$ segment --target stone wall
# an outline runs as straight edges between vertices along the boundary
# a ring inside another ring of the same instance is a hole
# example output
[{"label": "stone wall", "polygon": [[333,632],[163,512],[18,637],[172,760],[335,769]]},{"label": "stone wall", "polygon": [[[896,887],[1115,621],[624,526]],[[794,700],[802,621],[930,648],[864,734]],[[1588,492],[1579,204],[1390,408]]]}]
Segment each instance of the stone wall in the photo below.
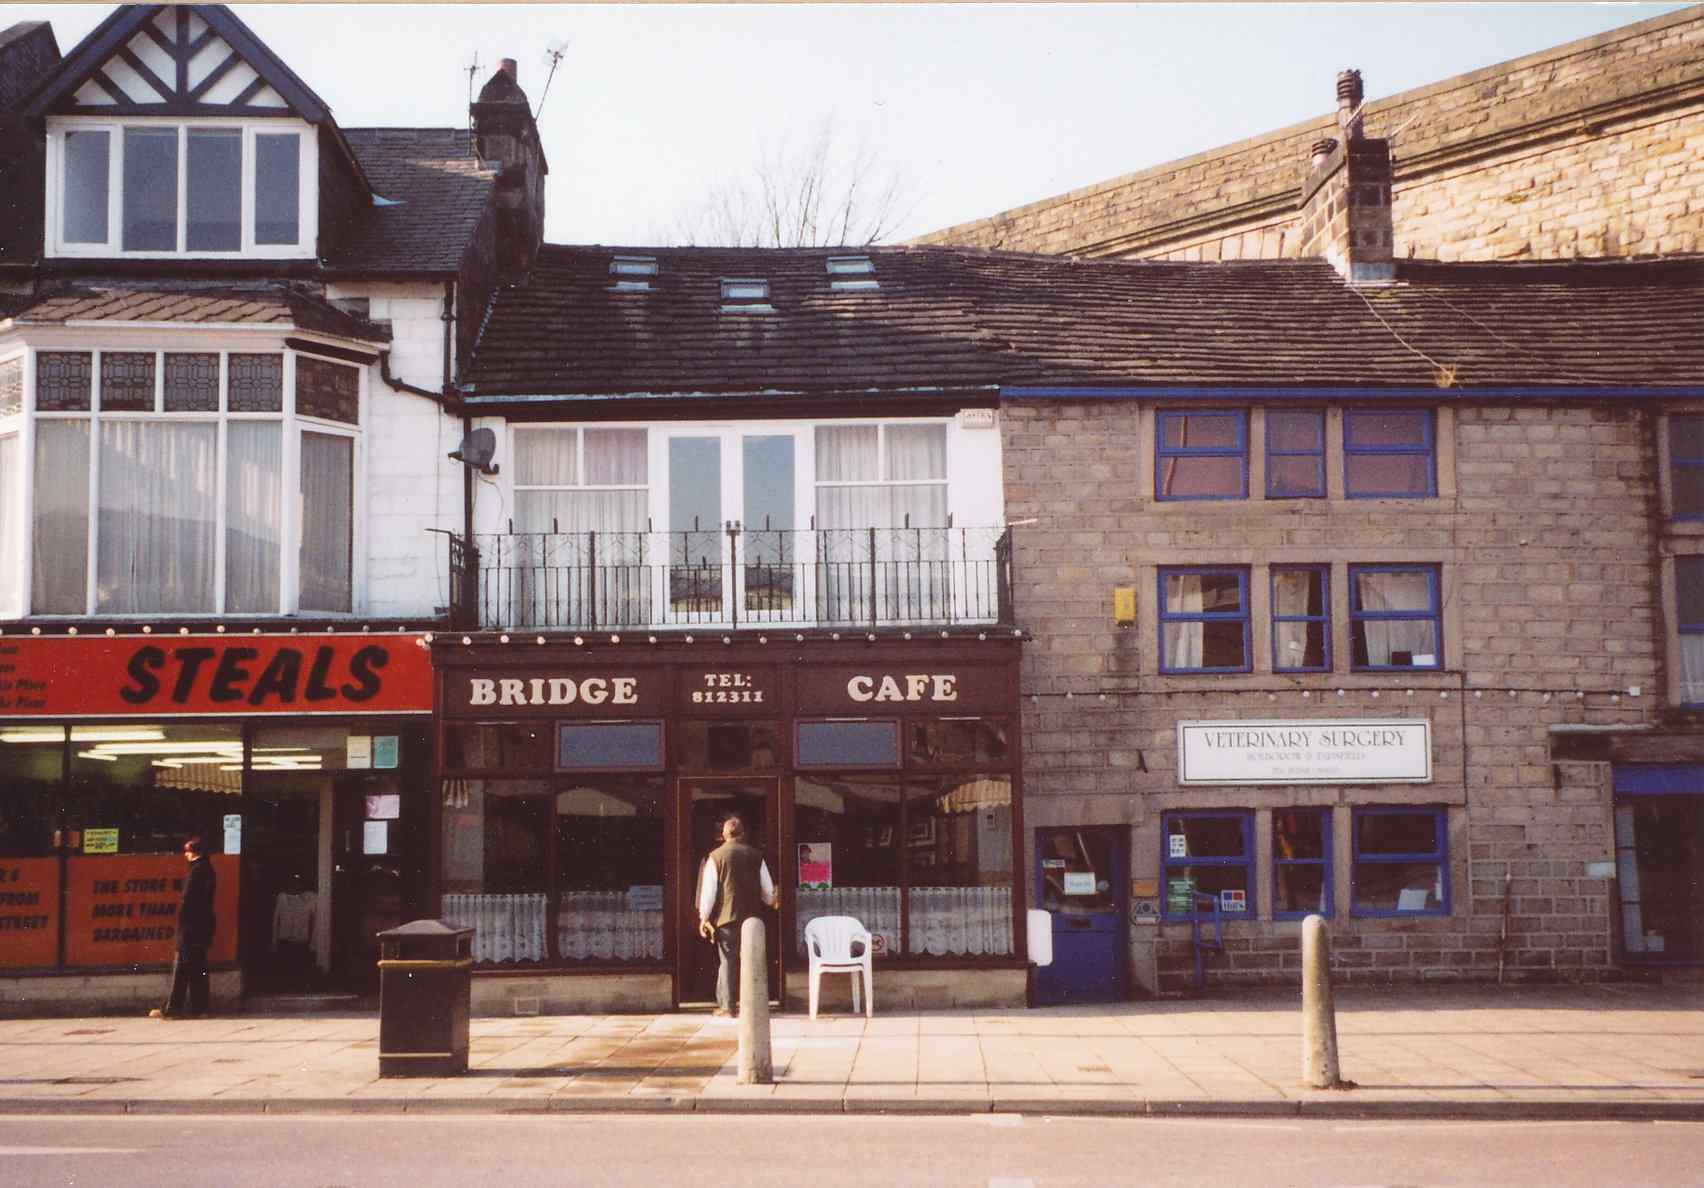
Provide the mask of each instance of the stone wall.
[{"label": "stone wall", "polygon": [[[1473,260],[1662,254],[1698,251],[1704,206],[1704,172],[1690,166],[1704,147],[1704,7],[1693,7],[1366,104],[1366,135],[1391,138],[1395,163],[1395,236],[1397,257]],[[1092,256],[1206,261],[1297,256],[1301,251],[1297,204],[1313,140],[1338,134],[1334,117],[1326,116],[924,236],[918,242]]]},{"label": "stone wall", "polygon": [[[1153,501],[1153,409],[1134,402],[1011,401],[1002,411],[1009,519],[1039,521],[1017,531],[1016,596],[1020,623],[1033,634],[1023,665],[1025,826],[1128,825],[1135,880],[1161,877],[1161,813],[1169,809],[1236,808],[1254,812],[1253,918],[1227,926],[1226,953],[1209,962],[1215,982],[1267,982],[1297,977],[1300,922],[1271,920],[1271,810],[1306,805],[1332,808],[1337,965],[1350,980],[1494,977],[1501,957],[1513,978],[1602,976],[1611,964],[1609,886],[1585,867],[1613,856],[1607,764],[1551,762],[1550,726],[1655,724],[1662,712],[1662,620],[1657,567],[1654,433],[1643,411],[1609,407],[1460,405],[1438,409],[1438,497],[1364,500],[1341,497],[1341,418],[1328,413],[1328,499],[1170,503]],[[1177,782],[1176,725],[1180,720],[1418,718],[1431,722],[1433,777],[1429,784],[1182,787]],[[1364,919],[1349,916],[1349,828],[1354,805],[1445,805],[1449,832],[1451,912],[1446,918]],[[1442,568],[1445,669],[1437,672],[1350,673],[1346,565],[1353,562],[1429,562]],[[1222,676],[1159,676],[1156,567],[1192,564],[1248,565],[1255,672]],[[1265,567],[1276,562],[1331,564],[1334,673],[1272,674]],[[1133,923],[1131,934],[1136,983],[1152,992],[1181,989],[1192,966],[1188,925]],[[1139,614],[1130,628],[1113,623],[1113,589],[1134,586]],[[1505,875],[1511,904],[1508,941],[1501,941]],[[1261,492],[1259,449],[1251,457],[1250,492]],[[1262,441],[1255,409],[1249,440]]]}]

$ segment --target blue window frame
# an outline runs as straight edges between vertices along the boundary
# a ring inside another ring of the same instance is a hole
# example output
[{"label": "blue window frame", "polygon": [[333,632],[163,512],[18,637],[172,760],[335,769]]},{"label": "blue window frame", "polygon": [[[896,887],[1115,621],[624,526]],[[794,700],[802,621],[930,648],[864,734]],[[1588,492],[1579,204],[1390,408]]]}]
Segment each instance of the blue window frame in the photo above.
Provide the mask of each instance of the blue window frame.
[{"label": "blue window frame", "polygon": [[1435,670],[1443,668],[1439,569],[1434,565],[1351,565],[1348,570],[1352,656],[1352,668],[1357,671],[1388,671]]},{"label": "blue window frame", "polygon": [[1240,568],[1189,568],[1161,568],[1158,575],[1160,615],[1159,619],[1161,672],[1167,673],[1249,672],[1250,666],[1248,570]]},{"label": "blue window frame", "polygon": [[1222,914],[1233,919],[1251,918],[1253,908],[1251,892],[1252,845],[1251,813],[1244,810],[1223,811],[1181,811],[1162,814],[1162,866],[1165,884],[1163,915],[1168,920],[1188,920],[1196,917],[1195,895],[1211,895],[1218,899]]},{"label": "blue window frame", "polygon": [[1679,674],[1679,703],[1686,706],[1704,706],[1704,556],[1688,555],[1674,558],[1677,641],[1680,654],[1677,658],[1676,670]]},{"label": "blue window frame", "polygon": [[1326,494],[1325,453],[1325,417],[1322,409],[1289,410],[1267,409],[1265,417],[1266,457],[1266,496],[1271,499],[1300,498],[1323,498]]},{"label": "blue window frame", "polygon": [[1162,411],[1157,414],[1155,490],[1156,500],[1210,500],[1245,499],[1248,493],[1248,462],[1247,413],[1240,410],[1222,411]]},{"label": "blue window frame", "polygon": [[1672,517],[1681,520],[1704,520],[1704,415],[1674,415],[1669,418],[1668,434],[1669,472]]},{"label": "blue window frame", "polygon": [[1450,899],[1446,810],[1440,806],[1411,807],[1371,806],[1352,809],[1351,915],[1362,917],[1448,916]]},{"label": "blue window frame", "polygon": [[1344,489],[1348,498],[1427,497],[1437,493],[1433,410],[1351,409],[1344,413]]},{"label": "blue window frame", "polygon": [[1299,565],[1295,566],[1275,566],[1270,570],[1273,665],[1273,672],[1326,672],[1332,669],[1329,601],[1330,569],[1328,565]]},{"label": "blue window frame", "polygon": [[1272,875],[1273,879],[1273,915],[1275,919],[1294,919],[1317,913],[1330,919],[1333,908],[1331,808],[1290,808],[1273,811]]}]

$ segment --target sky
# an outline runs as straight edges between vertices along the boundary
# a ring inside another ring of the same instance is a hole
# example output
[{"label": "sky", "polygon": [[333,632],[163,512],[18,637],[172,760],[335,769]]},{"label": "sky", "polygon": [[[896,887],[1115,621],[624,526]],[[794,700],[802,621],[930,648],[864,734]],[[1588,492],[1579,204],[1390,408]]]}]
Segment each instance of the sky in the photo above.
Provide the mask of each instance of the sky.
[{"label": "sky", "polygon": [[[1370,100],[1673,10],[1679,4],[817,4],[645,4],[235,5],[238,15],[325,100],[342,126],[465,126],[470,65],[477,61],[476,90],[506,56],[517,60],[520,83],[536,105],[549,168],[546,236],[552,243],[664,244],[716,184],[751,175],[759,159],[802,149],[826,120],[846,153],[862,149],[899,180],[906,203],[894,240],[978,218],[1331,111],[1337,70],[1360,68]],[[111,10],[107,5],[0,5],[0,29],[20,20],[49,19],[65,52]],[[546,95],[550,46],[567,43]]]}]

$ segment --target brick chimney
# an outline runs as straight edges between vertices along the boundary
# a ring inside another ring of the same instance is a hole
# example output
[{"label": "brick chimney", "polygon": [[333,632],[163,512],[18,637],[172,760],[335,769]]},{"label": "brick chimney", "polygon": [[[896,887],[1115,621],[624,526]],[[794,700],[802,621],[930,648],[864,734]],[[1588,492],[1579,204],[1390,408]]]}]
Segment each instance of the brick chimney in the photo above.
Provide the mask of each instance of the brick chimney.
[{"label": "brick chimney", "polygon": [[1301,257],[1325,257],[1349,283],[1373,283],[1393,280],[1395,273],[1391,203],[1392,163],[1388,140],[1365,137],[1361,109],[1364,95],[1360,71],[1350,70],[1339,73],[1337,81],[1339,140],[1321,139],[1312,146],[1308,173],[1300,194],[1301,222]]},{"label": "brick chimney", "polygon": [[470,108],[477,155],[483,160],[498,162],[496,248],[499,283],[510,284],[521,282],[531,267],[543,238],[545,179],[549,170],[528,98],[518,83],[516,60],[505,58]]}]

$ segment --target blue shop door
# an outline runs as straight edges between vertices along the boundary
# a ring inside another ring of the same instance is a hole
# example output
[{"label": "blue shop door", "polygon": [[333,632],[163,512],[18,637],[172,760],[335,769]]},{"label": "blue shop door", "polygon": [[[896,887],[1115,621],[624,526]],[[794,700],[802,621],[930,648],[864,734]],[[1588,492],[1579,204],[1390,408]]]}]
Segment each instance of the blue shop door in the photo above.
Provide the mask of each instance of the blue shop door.
[{"label": "blue shop door", "polygon": [[1035,969],[1035,1002],[1037,1006],[1124,1001],[1128,993],[1128,827],[1075,827],[1037,829],[1036,904],[1053,916],[1053,964]]}]

